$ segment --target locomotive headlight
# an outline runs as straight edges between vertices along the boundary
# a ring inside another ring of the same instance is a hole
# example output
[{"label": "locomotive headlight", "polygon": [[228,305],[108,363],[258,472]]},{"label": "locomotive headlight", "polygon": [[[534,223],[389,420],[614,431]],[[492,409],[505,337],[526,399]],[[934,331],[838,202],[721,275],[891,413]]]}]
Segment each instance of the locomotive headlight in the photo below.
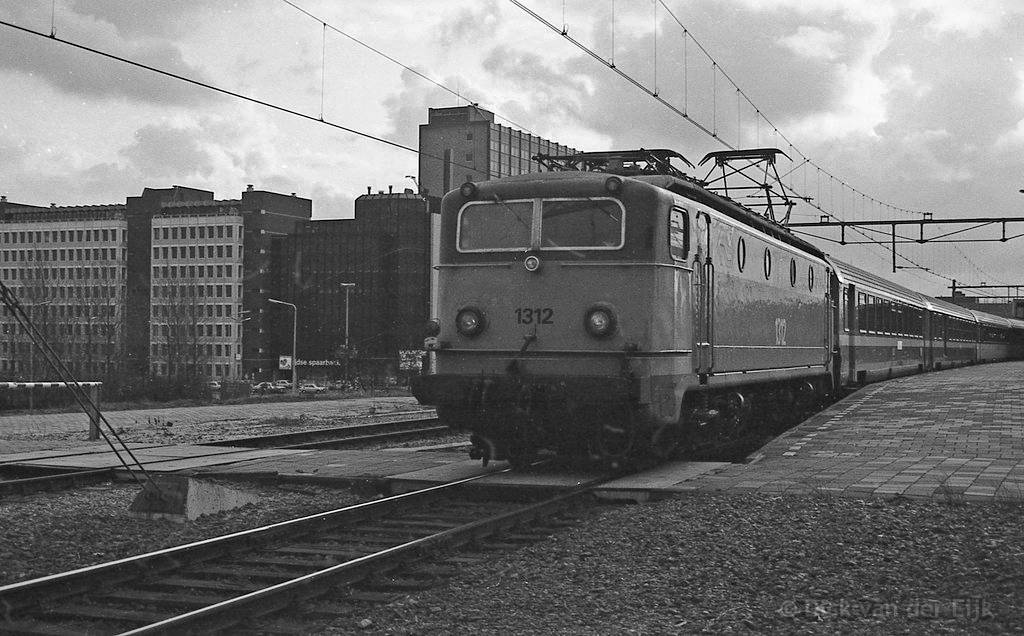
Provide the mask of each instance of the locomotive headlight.
[{"label": "locomotive headlight", "polygon": [[456,319],[456,327],[459,333],[468,337],[474,337],[480,334],[484,329],[486,325],[486,321],[484,315],[479,309],[472,307],[462,308],[457,314]]},{"label": "locomotive headlight", "polygon": [[619,177],[613,176],[605,179],[605,188],[608,193],[613,194],[617,194],[622,191],[623,181]]},{"label": "locomotive headlight", "polygon": [[424,332],[427,337],[437,337],[440,333],[440,322],[436,318],[428,321],[425,326]]},{"label": "locomotive headlight", "polygon": [[460,193],[464,198],[468,199],[472,199],[476,195],[477,191],[477,187],[472,182],[468,182],[468,181],[460,186]]},{"label": "locomotive headlight", "polygon": [[611,335],[616,331],[617,323],[615,315],[610,307],[603,305],[597,305],[588,310],[585,316],[584,323],[585,328],[590,335],[596,338],[604,338]]}]

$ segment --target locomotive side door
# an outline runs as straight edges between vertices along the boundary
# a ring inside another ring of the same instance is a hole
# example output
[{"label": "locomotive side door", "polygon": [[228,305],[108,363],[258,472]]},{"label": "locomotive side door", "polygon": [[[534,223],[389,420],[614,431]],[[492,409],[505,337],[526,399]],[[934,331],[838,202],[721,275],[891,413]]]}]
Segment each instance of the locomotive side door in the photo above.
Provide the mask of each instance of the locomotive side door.
[{"label": "locomotive side door", "polygon": [[694,241],[696,248],[692,264],[693,272],[691,279],[693,283],[692,303],[694,310],[693,324],[695,372],[699,375],[701,383],[706,383],[708,376],[712,373],[714,364],[714,269],[711,253],[711,218],[706,212],[698,211],[695,216],[696,230],[694,234]]}]

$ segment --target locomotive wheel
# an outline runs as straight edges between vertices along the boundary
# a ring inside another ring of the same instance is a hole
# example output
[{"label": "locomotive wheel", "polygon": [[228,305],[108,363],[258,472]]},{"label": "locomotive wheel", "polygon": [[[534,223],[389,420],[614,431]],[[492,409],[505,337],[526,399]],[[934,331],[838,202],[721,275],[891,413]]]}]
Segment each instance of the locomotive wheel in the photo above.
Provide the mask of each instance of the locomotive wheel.
[{"label": "locomotive wheel", "polygon": [[633,454],[636,444],[636,428],[629,415],[628,411],[621,411],[610,417],[605,417],[601,419],[592,443],[592,454],[603,460],[618,466]]},{"label": "locomotive wheel", "polygon": [[667,459],[673,456],[679,449],[683,442],[683,431],[681,426],[677,425],[666,424],[657,428],[652,435],[650,442],[651,455],[658,459]]},{"label": "locomotive wheel", "polygon": [[470,430],[474,418],[472,412],[469,408],[447,405],[438,405],[436,409],[438,421],[453,430],[458,431]]},{"label": "locomotive wheel", "polygon": [[508,454],[508,461],[511,467],[515,470],[524,470],[530,467],[537,458],[537,454],[534,449],[512,448]]}]

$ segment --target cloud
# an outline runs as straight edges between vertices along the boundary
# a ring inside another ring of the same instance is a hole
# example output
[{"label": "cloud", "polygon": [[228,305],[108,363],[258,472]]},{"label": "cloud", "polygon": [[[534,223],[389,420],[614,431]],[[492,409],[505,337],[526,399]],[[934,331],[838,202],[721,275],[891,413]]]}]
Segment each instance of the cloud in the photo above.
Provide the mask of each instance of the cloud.
[{"label": "cloud", "polygon": [[[0,69],[8,69],[44,81],[64,93],[88,98],[119,99],[164,105],[197,106],[219,99],[209,92],[127,64],[78,49],[58,41],[9,29],[5,34],[10,37],[0,49]],[[136,41],[123,39],[110,24],[74,13],[63,12],[57,25],[58,37],[179,75],[207,82],[211,81],[200,69],[186,62],[179,46],[166,40],[152,40]],[[19,2],[10,21],[31,29],[48,33],[51,24],[36,13],[22,10]]]},{"label": "cloud", "polygon": [[[466,103],[457,100],[448,90],[427,82],[408,70],[403,70],[401,74],[402,87],[400,91],[385,98],[382,102],[389,124],[385,137],[396,142],[412,147],[418,147],[418,125],[427,123],[428,108],[462,105]],[[458,84],[455,78],[446,78],[441,84],[447,86],[454,86]]]},{"label": "cloud", "polygon": [[213,157],[202,146],[199,140],[203,137],[201,128],[178,128],[155,125],[150,125],[137,130],[135,144],[121,150],[120,154],[129,160],[138,171],[151,179],[165,177],[183,179],[194,176],[209,177],[214,169]]},{"label": "cloud", "polygon": [[[121,0],[74,0],[68,7],[74,13],[113,25],[119,34],[128,39],[145,37],[161,39],[180,36],[197,26],[210,12],[219,11],[221,20],[226,17],[234,10],[223,3],[218,3],[213,0],[175,0],[171,2],[149,2],[142,9],[138,4],[127,5]],[[66,19],[67,13],[62,11],[58,14],[61,20]]]},{"label": "cloud", "polygon": [[815,27],[802,25],[797,28],[797,33],[778,39],[781,44],[798,55],[810,58],[831,61],[836,59],[839,54],[837,50],[838,45],[842,43],[844,39],[843,35],[835,31],[828,31]]},{"label": "cloud", "polygon": [[475,2],[473,8],[458,10],[453,17],[446,16],[440,24],[435,40],[443,47],[449,47],[458,43],[463,45],[480,41],[488,41],[495,30],[500,20],[500,10],[497,0],[486,0],[482,2]]}]

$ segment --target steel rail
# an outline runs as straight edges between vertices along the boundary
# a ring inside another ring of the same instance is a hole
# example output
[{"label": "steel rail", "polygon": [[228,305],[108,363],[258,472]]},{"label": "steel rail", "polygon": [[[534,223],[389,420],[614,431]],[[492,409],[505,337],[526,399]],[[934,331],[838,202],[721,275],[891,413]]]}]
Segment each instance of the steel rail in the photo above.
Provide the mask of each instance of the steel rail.
[{"label": "steel rail", "polygon": [[310,598],[329,592],[331,585],[345,581],[354,582],[382,569],[382,565],[421,557],[443,548],[461,545],[546,514],[563,510],[568,502],[586,494],[596,484],[588,483],[571,491],[523,508],[473,522],[392,547],[275,585],[124,633],[120,636],[138,636],[156,634],[176,634],[189,631],[230,615],[226,624],[218,624],[215,628],[224,628],[251,617],[263,615],[280,609],[269,602],[286,599],[286,605],[296,598]]},{"label": "steel rail", "polygon": [[[118,582],[135,578],[141,573],[151,573],[179,567],[184,563],[200,562],[239,548],[264,544],[286,533],[306,532],[358,520],[368,516],[385,512],[413,500],[440,496],[460,486],[510,469],[506,469],[454,481],[414,491],[256,528],[90,566],[7,585],[0,587],[0,606],[8,615],[11,611],[37,605],[42,601],[69,596],[95,589],[98,580]],[[4,625],[0,621],[0,632]]]},{"label": "steel rail", "polygon": [[[369,423],[322,429],[317,429],[239,438],[232,438],[201,443],[205,446],[271,447],[278,448],[300,448],[308,444],[315,444],[317,439],[322,438],[326,441],[336,441],[355,440],[364,436],[370,441],[377,436],[381,439],[386,439],[389,433],[374,433],[378,431],[404,426],[438,423],[437,417]],[[436,429],[446,429],[446,427],[428,427],[412,429],[414,431],[430,431]],[[410,431],[392,431],[397,434],[402,433],[409,434]]]},{"label": "steel rail", "polygon": [[[152,617],[153,622],[120,633],[128,635],[193,633],[231,628],[286,608],[299,601],[319,597],[340,584],[353,584],[404,564],[418,561],[434,553],[470,543],[542,517],[565,511],[569,503],[589,493],[594,486],[608,480],[606,475],[576,485],[573,489],[540,502],[521,505],[518,509],[498,513],[410,540],[399,536],[395,545],[327,567],[279,582],[167,618]],[[389,513],[407,503],[430,501],[432,495],[444,495],[464,484],[506,471],[496,471],[392,497],[204,541],[16,584],[0,588],[0,607],[5,608],[9,629],[50,629],[46,623],[36,623],[32,616],[18,617],[19,609],[32,609],[44,601],[96,590],[105,583],[122,583],[163,570],[180,570],[234,551],[248,552],[245,548],[261,549],[283,533],[307,535],[309,530],[328,529],[371,516]],[[122,620],[115,612],[110,621]],[[0,631],[4,631],[5,623],[0,620]],[[103,614],[91,614],[95,619]]]},{"label": "steel rail", "polygon": [[115,478],[115,470],[111,468],[102,469],[58,472],[54,474],[7,480],[0,480],[0,498],[12,494],[26,494],[50,490],[54,486],[67,487],[82,483],[93,483]]}]

